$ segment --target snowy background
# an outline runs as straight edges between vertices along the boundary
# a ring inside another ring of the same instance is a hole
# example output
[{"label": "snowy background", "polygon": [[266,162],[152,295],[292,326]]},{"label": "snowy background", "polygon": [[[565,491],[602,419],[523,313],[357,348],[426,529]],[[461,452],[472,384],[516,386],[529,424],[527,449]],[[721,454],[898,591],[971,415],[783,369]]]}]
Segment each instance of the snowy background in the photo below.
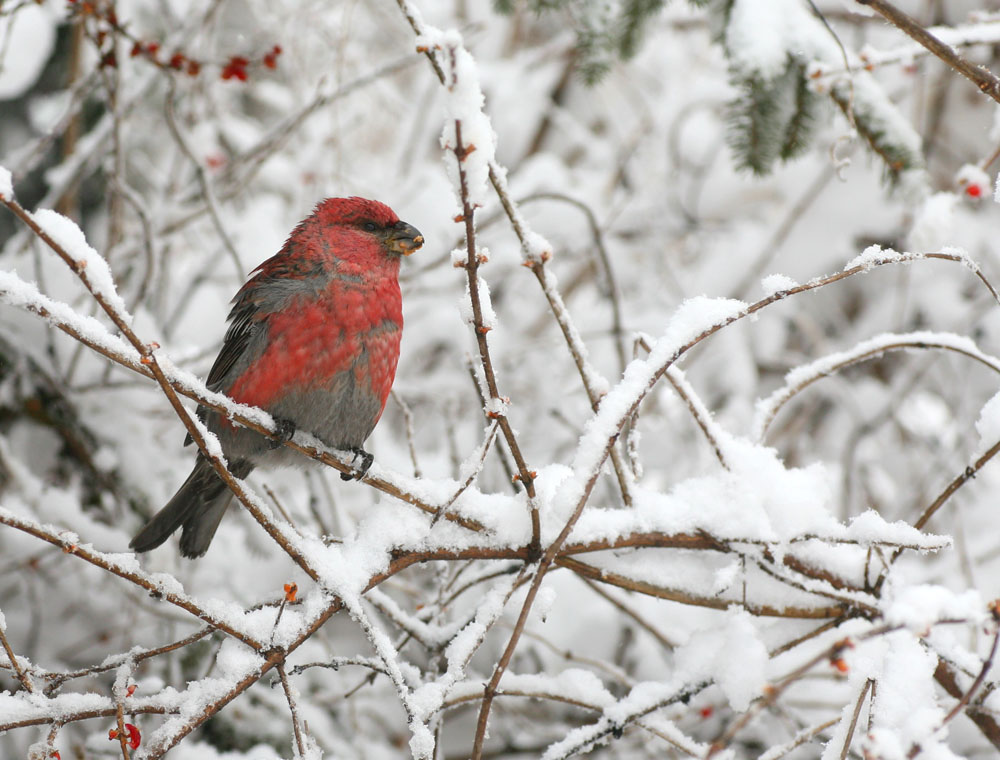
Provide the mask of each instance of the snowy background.
[{"label": "snowy background", "polygon": [[[0,10],[0,288],[0,757],[233,758],[697,757],[808,758],[994,757],[1000,745],[1000,697],[994,697],[1000,565],[997,499],[1000,399],[1000,210],[993,198],[1000,130],[998,103],[862,5],[844,0],[564,1],[413,0],[264,2],[260,0],[7,0]],[[126,549],[131,536],[176,490],[194,459],[164,386],[205,401],[204,378],[221,344],[230,297],[320,198],[354,194],[385,201],[428,241],[402,268],[405,328],[393,399],[366,447],[376,458],[367,482],[342,482],[332,467],[254,472],[204,558],[182,561],[174,543],[137,558]],[[1000,5],[960,1],[906,0],[898,5],[969,60],[999,71]],[[474,240],[460,219],[474,209]]]}]

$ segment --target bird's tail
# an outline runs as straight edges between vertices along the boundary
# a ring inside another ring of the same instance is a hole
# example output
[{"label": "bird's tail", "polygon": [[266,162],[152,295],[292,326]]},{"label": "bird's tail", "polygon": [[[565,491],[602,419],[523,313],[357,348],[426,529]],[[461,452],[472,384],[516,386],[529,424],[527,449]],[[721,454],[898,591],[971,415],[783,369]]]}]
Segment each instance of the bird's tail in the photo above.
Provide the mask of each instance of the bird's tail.
[{"label": "bird's tail", "polygon": [[[205,553],[232,498],[232,493],[207,460],[199,454],[194,468],[186,480],[171,499],[140,531],[130,542],[130,547],[138,552],[145,552],[160,546],[176,529],[183,528],[180,544],[181,555],[190,558],[197,558]],[[232,464],[230,469],[236,477],[245,478],[254,467],[243,459]]]}]

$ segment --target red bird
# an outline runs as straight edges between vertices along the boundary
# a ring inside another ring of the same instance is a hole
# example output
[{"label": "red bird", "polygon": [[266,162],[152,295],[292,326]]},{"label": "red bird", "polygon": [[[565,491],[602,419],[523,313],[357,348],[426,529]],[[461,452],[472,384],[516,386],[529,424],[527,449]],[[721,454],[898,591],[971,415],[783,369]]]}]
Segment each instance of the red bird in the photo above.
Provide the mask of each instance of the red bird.
[{"label": "red bird", "polygon": [[[206,385],[238,402],[263,408],[275,418],[283,434],[290,437],[296,428],[307,430],[333,448],[352,451],[363,462],[353,476],[360,479],[373,460],[361,447],[381,415],[395,375],[402,328],[401,295],[397,277],[402,256],[411,254],[424,243],[421,234],[381,202],[354,197],[325,199],[294,230],[278,254],[264,262],[234,298],[223,346],[210,372]],[[200,452],[192,472],[171,500],[142,528],[129,545],[139,553],[158,547],[177,529],[182,527],[181,555],[192,558],[205,554],[233,494]],[[219,439],[231,472],[243,479],[257,466],[295,463],[296,453],[251,430],[237,426],[214,411],[199,406],[198,415]]]}]

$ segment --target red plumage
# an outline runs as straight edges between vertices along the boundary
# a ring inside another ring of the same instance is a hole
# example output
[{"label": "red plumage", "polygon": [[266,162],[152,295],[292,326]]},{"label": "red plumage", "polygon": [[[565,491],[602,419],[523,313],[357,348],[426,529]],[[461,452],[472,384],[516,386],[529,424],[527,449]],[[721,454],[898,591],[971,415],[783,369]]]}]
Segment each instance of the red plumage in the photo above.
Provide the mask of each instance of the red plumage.
[{"label": "red plumage", "polygon": [[[241,403],[259,406],[272,414],[286,430],[305,429],[335,448],[351,450],[363,458],[359,478],[371,463],[371,456],[360,448],[381,415],[395,374],[403,325],[398,273],[401,258],[422,246],[422,235],[382,203],[359,198],[331,198],[320,203],[293,231],[279,253],[262,264],[235,297],[223,346],[210,372],[207,385]],[[232,496],[206,459],[199,453],[194,470],[169,503],[140,531],[130,544],[136,551],[146,551],[160,545],[176,528],[182,528],[181,553],[193,558],[204,554]],[[202,407],[198,414],[219,438],[231,470],[242,479],[256,466],[292,462],[295,453]]]}]

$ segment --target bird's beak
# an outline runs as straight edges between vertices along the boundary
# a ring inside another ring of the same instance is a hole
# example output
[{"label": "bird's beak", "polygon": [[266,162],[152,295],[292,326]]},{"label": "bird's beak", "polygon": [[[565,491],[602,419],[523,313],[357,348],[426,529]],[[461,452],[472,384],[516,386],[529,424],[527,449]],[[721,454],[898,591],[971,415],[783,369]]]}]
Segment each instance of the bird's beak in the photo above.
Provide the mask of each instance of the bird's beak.
[{"label": "bird's beak", "polygon": [[390,251],[406,256],[408,256],[421,247],[424,243],[424,239],[420,232],[410,224],[403,222],[399,222],[392,229],[386,239],[386,245]]}]

